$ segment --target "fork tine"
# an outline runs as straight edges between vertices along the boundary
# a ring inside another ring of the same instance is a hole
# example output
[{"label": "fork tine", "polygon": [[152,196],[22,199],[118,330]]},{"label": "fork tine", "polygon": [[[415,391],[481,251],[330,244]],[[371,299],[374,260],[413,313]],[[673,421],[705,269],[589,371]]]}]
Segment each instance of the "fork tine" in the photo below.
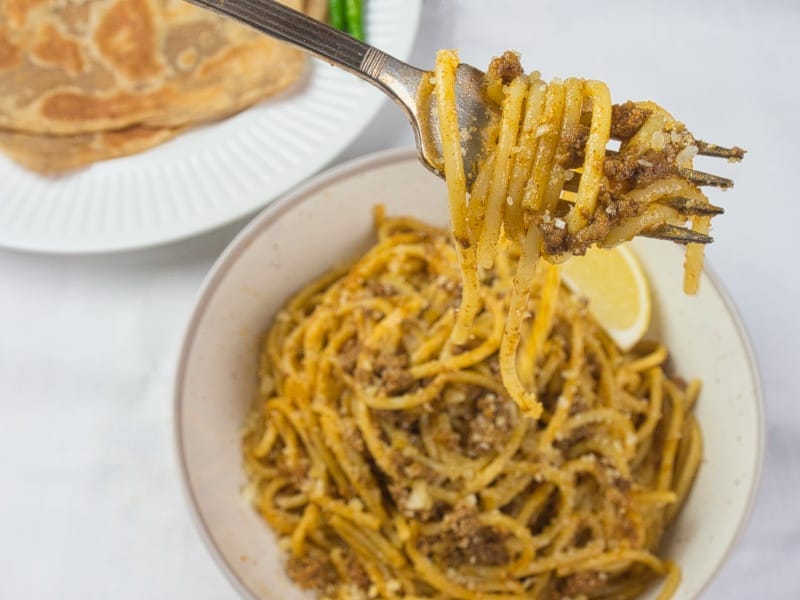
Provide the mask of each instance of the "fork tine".
[{"label": "fork tine", "polygon": [[[740,162],[744,157],[746,151],[738,146],[734,146],[730,148],[718,145],[701,140],[695,140],[695,144],[698,149],[698,155],[713,157],[725,158],[732,162]],[[618,141],[624,141],[620,138],[616,137],[611,138]],[[613,151],[607,151],[608,155],[612,153],[617,154]]]},{"label": "fork tine", "polygon": [[661,203],[671,207],[685,215],[693,215],[710,216],[724,214],[724,208],[707,203],[702,203],[683,197],[677,197],[658,201]]},{"label": "fork tine", "polygon": [[663,224],[645,231],[640,232],[640,236],[672,241],[681,244],[696,243],[707,244],[713,242],[713,238],[707,235],[682,227],[667,224]]},{"label": "fork tine", "polygon": [[[691,199],[682,197],[666,199],[656,201],[660,204],[668,206],[674,209],[685,216],[714,216],[724,214],[724,208],[708,203],[700,203]],[[572,206],[572,201],[564,199],[560,199],[560,206],[563,210],[567,205]]]},{"label": "fork tine", "polygon": [[712,174],[685,168],[678,168],[678,175],[699,186],[707,186],[718,187],[724,189],[732,188],[734,184],[733,180]]},{"label": "fork tine", "polygon": [[[712,174],[686,168],[678,168],[678,175],[696,185],[716,187],[726,190],[732,188],[734,184],[733,180]],[[573,171],[573,174],[570,180],[565,181],[563,188],[568,191],[577,192],[581,174]]]},{"label": "fork tine", "polygon": [[735,162],[741,161],[744,158],[745,150],[736,146],[729,148],[720,146],[700,140],[696,140],[699,155],[714,157],[726,158],[730,161]]},{"label": "fork tine", "polygon": [[573,174],[570,180],[565,181],[563,185],[563,189],[567,191],[574,192],[578,191],[581,174],[573,171],[571,171]]}]

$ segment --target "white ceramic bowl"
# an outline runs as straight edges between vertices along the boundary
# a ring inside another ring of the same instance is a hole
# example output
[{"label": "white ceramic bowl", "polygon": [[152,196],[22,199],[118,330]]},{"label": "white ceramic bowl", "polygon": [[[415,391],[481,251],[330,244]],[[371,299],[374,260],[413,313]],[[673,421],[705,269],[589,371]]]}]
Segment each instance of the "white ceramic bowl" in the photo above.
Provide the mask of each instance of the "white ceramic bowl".
[{"label": "white ceramic bowl", "polygon": [[[235,239],[214,266],[202,290],[184,340],[175,387],[176,435],[190,507],[212,554],[238,590],[247,598],[277,600],[308,597],[293,586],[284,572],[282,558],[270,529],[239,496],[244,479],[240,453],[240,428],[254,398],[259,338],[276,312],[304,283],[366,248],[372,238],[372,206],[383,202],[391,214],[409,214],[443,226],[448,221],[445,185],[421,166],[411,151],[392,151],[363,158],[325,173],[267,208]],[[757,372],[750,346],[733,306],[712,278],[704,274],[699,295],[687,298],[681,291],[682,256],[679,247],[644,239],[634,244],[652,284],[654,311],[652,333],[668,344],[676,370],[687,377],[700,376],[705,383],[697,409],[705,440],[704,460],[688,501],[665,541],[664,552],[681,565],[684,575],[676,598],[695,599],[715,574],[741,532],[754,500],[763,452],[763,409]]]}]

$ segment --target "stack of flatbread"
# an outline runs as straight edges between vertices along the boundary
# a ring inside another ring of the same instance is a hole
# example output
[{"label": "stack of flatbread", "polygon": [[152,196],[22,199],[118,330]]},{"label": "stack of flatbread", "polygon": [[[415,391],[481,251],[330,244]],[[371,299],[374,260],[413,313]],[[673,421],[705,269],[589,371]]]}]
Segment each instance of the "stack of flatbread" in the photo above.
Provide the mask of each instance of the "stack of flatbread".
[{"label": "stack of flatbread", "polygon": [[[138,152],[171,138],[194,125],[228,116],[287,88],[303,74],[305,61],[301,52],[250,29],[179,0],[0,0],[0,149],[16,161],[38,172],[55,173],[77,168],[99,160]],[[318,18],[324,17],[325,0],[282,0],[286,4]]]}]

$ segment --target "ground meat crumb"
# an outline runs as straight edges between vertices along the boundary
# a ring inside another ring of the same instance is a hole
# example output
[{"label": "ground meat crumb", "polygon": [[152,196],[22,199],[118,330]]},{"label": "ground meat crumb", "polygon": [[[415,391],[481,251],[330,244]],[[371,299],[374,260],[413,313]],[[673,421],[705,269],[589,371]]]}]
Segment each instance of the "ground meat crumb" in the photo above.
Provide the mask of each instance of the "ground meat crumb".
[{"label": "ground meat crumb", "polygon": [[406,477],[412,480],[422,480],[431,483],[439,483],[441,476],[433,469],[421,463],[414,461],[408,461],[403,468],[403,472]]},{"label": "ground meat crumb", "polygon": [[614,478],[613,484],[617,489],[623,493],[628,493],[632,488],[632,481],[629,479],[621,477]]},{"label": "ground meat crumb", "polygon": [[396,354],[380,353],[374,363],[373,368],[381,383],[381,387],[390,395],[399,394],[408,391],[414,384],[416,380],[407,370],[409,362],[408,356],[402,353]]},{"label": "ground meat crumb", "polygon": [[457,568],[465,565],[496,566],[507,564],[511,558],[506,546],[507,534],[481,524],[476,507],[462,502],[443,518],[444,531],[439,535],[422,538],[419,543],[420,551],[430,556],[437,555],[450,567]]},{"label": "ground meat crumb", "polygon": [[512,51],[505,51],[502,56],[493,58],[489,66],[488,73],[489,80],[500,80],[506,84],[523,75],[524,71],[520,61],[520,55]]},{"label": "ground meat crumb", "polygon": [[377,297],[385,297],[394,295],[395,291],[391,285],[375,279],[370,279],[366,281],[366,286],[373,295]]},{"label": "ground meat crumb", "polygon": [[352,552],[347,555],[346,566],[349,582],[355,585],[362,590],[366,590],[371,586],[371,581],[367,573],[356,556]]},{"label": "ground meat crumb", "polygon": [[378,421],[399,429],[409,432],[414,432],[418,431],[420,415],[417,410],[387,410],[377,409],[372,412]]},{"label": "ground meat crumb", "polygon": [[539,224],[539,229],[543,237],[544,250],[547,254],[552,255],[560,254],[566,251],[568,246],[567,240],[568,236],[568,232],[566,228],[559,228],[551,221],[547,223],[543,222]]},{"label": "ground meat crumb", "polygon": [[352,373],[356,366],[359,353],[360,353],[360,345],[356,338],[350,338],[342,345],[339,351],[339,364],[343,371],[350,373]]},{"label": "ground meat crumb", "polygon": [[558,228],[553,221],[547,223],[543,222],[538,226],[543,236],[545,251],[550,254],[559,254],[567,252],[576,255],[583,255],[589,247],[605,238],[613,226],[625,219],[636,215],[643,209],[642,205],[606,190],[602,190],[598,197],[598,210],[593,214],[588,216],[588,223],[574,235],[569,234],[566,228]]},{"label": "ground meat crumb", "polygon": [[598,199],[599,212],[608,216],[612,223],[616,223],[629,217],[635,216],[642,210],[642,206],[635,201],[622,196],[613,194],[605,190],[601,190]]},{"label": "ground meat crumb", "polygon": [[616,104],[612,106],[611,138],[626,140],[636,134],[650,115],[651,111],[639,107],[631,101],[628,101],[623,104]]},{"label": "ground meat crumb", "polygon": [[583,425],[585,426],[580,426],[572,430],[568,436],[557,440],[554,442],[554,446],[563,452],[567,452],[572,447],[584,441],[590,437],[592,431],[591,427]]},{"label": "ground meat crumb", "polygon": [[643,155],[623,154],[607,156],[604,162],[604,174],[609,178],[612,191],[626,192],[633,188],[642,187],[658,180],[664,179],[676,173],[676,168],[664,152],[650,150]]},{"label": "ground meat crumb", "polygon": [[289,575],[302,589],[322,589],[335,583],[337,579],[337,575],[335,569],[329,559],[323,555],[315,556],[310,556],[298,557],[293,556],[289,558],[287,569]]},{"label": "ground meat crumb", "polygon": [[288,477],[290,481],[299,487],[307,478],[310,463],[308,459],[304,457],[300,457],[298,460],[289,462],[290,461],[280,461],[278,464],[278,470],[282,476]]},{"label": "ground meat crumb", "polygon": [[404,455],[400,451],[392,450],[389,455],[390,460],[395,468],[400,474],[404,480],[408,481],[421,480],[433,484],[441,484],[443,481],[443,476],[433,469]]},{"label": "ground meat crumb", "polygon": [[348,418],[342,420],[343,429],[342,434],[343,439],[348,447],[354,449],[360,453],[364,453],[366,450],[366,446],[361,433],[353,419]]},{"label": "ground meat crumb", "polygon": [[467,442],[467,453],[472,459],[485,454],[496,448],[502,443],[513,428],[515,417],[514,403],[508,399],[489,392],[476,401],[477,415],[470,421]]},{"label": "ground meat crumb", "polygon": [[607,577],[605,573],[593,571],[582,571],[566,577],[560,583],[559,590],[562,595],[568,597],[576,597],[589,595],[603,587],[606,583]]},{"label": "ground meat crumb", "polygon": [[582,165],[585,154],[585,148],[589,135],[589,127],[582,124],[575,124],[565,129],[562,134],[559,144],[556,160],[564,169],[571,169]]},{"label": "ground meat crumb", "polygon": [[450,535],[459,543],[455,544],[462,547],[468,546],[469,539],[480,530],[481,526],[476,507],[466,502],[462,502],[454,507],[452,511],[445,516],[443,524]]}]

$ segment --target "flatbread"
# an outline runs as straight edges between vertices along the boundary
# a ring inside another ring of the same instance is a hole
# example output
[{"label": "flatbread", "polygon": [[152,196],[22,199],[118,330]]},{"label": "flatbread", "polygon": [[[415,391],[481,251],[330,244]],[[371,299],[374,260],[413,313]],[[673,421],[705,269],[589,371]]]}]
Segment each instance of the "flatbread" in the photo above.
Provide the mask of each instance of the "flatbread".
[{"label": "flatbread", "polygon": [[[174,128],[230,114],[286,88],[302,73],[305,60],[301,52],[253,30],[179,0],[0,0],[0,129],[61,135],[121,129],[135,126]],[[305,9],[304,0],[284,0],[295,9]]]},{"label": "flatbread", "polygon": [[61,173],[77,169],[98,161],[137,153],[169,140],[182,132],[185,128],[150,127],[137,125],[125,129],[58,136],[4,130],[0,130],[0,150],[7,154],[11,159],[31,170],[48,175]]},{"label": "flatbread", "polygon": [[[227,116],[290,87],[304,73],[305,59],[301,52],[254,31],[179,0],[0,0],[0,150],[22,165],[48,175],[83,167],[97,161],[136,153],[173,138],[191,126]],[[326,17],[327,0],[281,0],[286,4],[321,20]]]},{"label": "flatbread", "polygon": [[304,12],[315,19],[322,21],[327,17],[327,12],[328,0],[306,0],[304,8]]}]

